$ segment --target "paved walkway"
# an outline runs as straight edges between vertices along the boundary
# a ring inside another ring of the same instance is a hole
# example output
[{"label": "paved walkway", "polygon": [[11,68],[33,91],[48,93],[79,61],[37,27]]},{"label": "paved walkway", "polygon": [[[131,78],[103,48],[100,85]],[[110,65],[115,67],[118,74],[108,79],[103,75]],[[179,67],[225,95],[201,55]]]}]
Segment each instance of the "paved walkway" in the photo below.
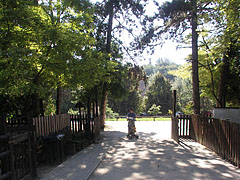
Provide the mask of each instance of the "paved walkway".
[{"label": "paved walkway", "polygon": [[225,179],[240,179],[240,170],[228,163],[224,161],[214,153],[208,150],[204,147],[194,142],[184,142],[179,145],[170,139],[171,126],[170,122],[159,122],[137,122],[136,126],[140,136],[140,139],[136,140],[135,139],[129,140],[126,138],[127,126],[127,122],[107,122],[107,129],[103,136],[103,141],[98,144],[94,144],[85,150],[78,153],[54,169],[43,177],[42,180],[84,180],[88,179],[93,180],[110,180],[114,179],[125,180],[147,179],[151,180],[166,179],[172,180],[177,179],[191,180],[204,179],[220,180]]}]

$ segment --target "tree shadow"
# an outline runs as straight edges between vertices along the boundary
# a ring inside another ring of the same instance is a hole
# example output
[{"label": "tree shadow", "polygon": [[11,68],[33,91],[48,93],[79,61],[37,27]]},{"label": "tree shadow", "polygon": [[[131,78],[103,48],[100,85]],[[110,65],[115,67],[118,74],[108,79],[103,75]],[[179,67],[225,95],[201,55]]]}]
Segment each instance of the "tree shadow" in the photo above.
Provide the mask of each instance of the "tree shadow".
[{"label": "tree shadow", "polygon": [[159,140],[152,137],[157,134],[154,132],[149,133],[139,132],[140,138],[130,140],[125,137],[127,133],[113,132],[108,134],[111,136],[116,133],[115,137],[120,137],[109,150],[104,159],[90,178],[92,180],[96,179],[100,180],[102,179],[106,180],[115,179],[216,179],[220,180],[225,179],[240,179],[239,169],[224,161],[214,153],[208,150],[203,146],[195,142],[185,142],[180,145],[171,140]]}]

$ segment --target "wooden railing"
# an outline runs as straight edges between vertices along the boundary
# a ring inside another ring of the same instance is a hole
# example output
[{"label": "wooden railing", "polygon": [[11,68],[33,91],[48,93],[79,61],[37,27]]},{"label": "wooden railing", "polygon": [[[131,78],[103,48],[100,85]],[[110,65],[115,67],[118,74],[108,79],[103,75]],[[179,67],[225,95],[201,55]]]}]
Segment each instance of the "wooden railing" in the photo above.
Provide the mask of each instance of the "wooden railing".
[{"label": "wooden railing", "polygon": [[222,157],[224,159],[225,159],[234,165],[238,167],[240,167],[240,125],[239,123],[233,122],[226,120],[222,120],[211,118],[205,117],[198,115],[193,115],[192,118],[193,127],[194,133],[192,136],[196,141],[212,150]]},{"label": "wooden railing", "polygon": [[43,117],[39,117],[33,118],[33,126],[35,126],[35,128],[36,138],[37,138],[54,134],[60,133],[70,128],[70,115],[66,114],[61,114],[59,115],[47,116]]},{"label": "wooden railing", "polygon": [[232,122],[227,120],[223,120],[215,119],[210,117],[199,115],[193,115],[191,116],[179,116],[172,119],[172,139],[179,143],[179,138],[190,138],[207,147],[218,154],[220,156],[234,165],[240,168],[240,123]]}]

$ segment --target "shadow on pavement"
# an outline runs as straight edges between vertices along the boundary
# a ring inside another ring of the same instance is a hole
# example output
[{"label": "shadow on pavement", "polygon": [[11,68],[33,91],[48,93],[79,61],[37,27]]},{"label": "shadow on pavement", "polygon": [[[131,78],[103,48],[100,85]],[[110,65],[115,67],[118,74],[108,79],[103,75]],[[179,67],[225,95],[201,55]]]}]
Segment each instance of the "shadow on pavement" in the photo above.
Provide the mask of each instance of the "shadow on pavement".
[{"label": "shadow on pavement", "polygon": [[109,136],[113,135],[119,139],[112,148],[109,149],[105,157],[98,167],[89,179],[92,180],[103,180],[122,179],[126,180],[131,179],[172,179],[170,180],[179,179],[212,179],[216,180],[229,179],[240,179],[239,169],[224,161],[215,154],[197,143],[193,142],[185,142],[180,145],[171,140],[158,140],[152,137],[157,133],[149,133],[139,132],[140,138],[130,140],[125,137],[127,133],[115,132],[110,132]]},{"label": "shadow on pavement", "polygon": [[42,176],[41,180],[83,180],[89,179],[88,178],[98,165],[105,156],[106,152],[113,147],[114,144],[117,143],[120,137],[126,136],[126,133],[120,132],[109,131],[107,132],[103,132],[102,136],[102,140],[97,143],[98,144],[93,144],[74,155],[52,170],[48,173]]}]

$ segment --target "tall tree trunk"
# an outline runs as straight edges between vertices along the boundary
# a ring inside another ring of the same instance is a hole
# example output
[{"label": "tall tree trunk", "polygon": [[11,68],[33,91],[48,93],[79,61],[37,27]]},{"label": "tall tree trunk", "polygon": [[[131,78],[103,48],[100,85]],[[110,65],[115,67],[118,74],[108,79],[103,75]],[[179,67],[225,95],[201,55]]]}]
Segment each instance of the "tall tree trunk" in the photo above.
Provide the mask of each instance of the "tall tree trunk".
[{"label": "tall tree trunk", "polygon": [[57,89],[57,93],[56,108],[56,114],[61,114],[61,110],[62,98],[62,87],[60,86],[59,85]]},{"label": "tall tree trunk", "polygon": [[197,45],[198,40],[197,27],[197,7],[196,0],[193,0],[191,1],[193,9],[192,12],[192,76],[193,90],[193,94],[194,114],[200,114],[200,102],[199,87],[199,83],[198,66],[198,43]]},{"label": "tall tree trunk", "polygon": [[[33,117],[36,117],[40,115],[41,113],[40,100],[39,96],[37,92],[36,92],[31,95],[32,105],[32,111]],[[40,86],[39,85],[39,80],[38,75],[34,78],[33,82],[36,87]]]},{"label": "tall tree trunk", "polygon": [[94,90],[95,94],[95,114],[97,118],[99,114],[98,107],[98,89],[96,85],[95,86]]},{"label": "tall tree trunk", "polygon": [[[100,123],[101,129],[104,129],[105,117],[106,113],[107,99],[108,89],[108,85],[105,81],[103,84],[102,97],[101,101],[100,116]],[[109,7],[108,5],[109,11],[109,16],[108,25],[107,36],[106,51],[107,53],[111,53],[111,49],[112,33],[113,16],[113,0],[109,0]],[[110,62],[110,59],[109,60]]]},{"label": "tall tree trunk", "polygon": [[104,129],[105,120],[106,114],[107,98],[107,93],[108,95],[107,89],[108,87],[106,86],[108,86],[106,82],[103,84],[102,95],[100,109],[100,128],[103,129]]},{"label": "tall tree trunk", "polygon": [[39,97],[37,93],[33,93],[35,94],[32,94],[32,107],[33,117],[37,117],[41,114],[40,101]]},{"label": "tall tree trunk", "polygon": [[111,46],[112,36],[111,32],[112,33],[113,17],[113,0],[110,0],[109,3],[109,18],[108,23],[107,38],[106,51],[107,53],[111,53]]},{"label": "tall tree trunk", "polygon": [[227,83],[229,72],[229,61],[227,56],[225,54],[223,58],[223,63],[221,67],[220,77],[218,89],[218,97],[219,101],[217,101],[217,107],[226,107],[226,103],[227,89]]}]

